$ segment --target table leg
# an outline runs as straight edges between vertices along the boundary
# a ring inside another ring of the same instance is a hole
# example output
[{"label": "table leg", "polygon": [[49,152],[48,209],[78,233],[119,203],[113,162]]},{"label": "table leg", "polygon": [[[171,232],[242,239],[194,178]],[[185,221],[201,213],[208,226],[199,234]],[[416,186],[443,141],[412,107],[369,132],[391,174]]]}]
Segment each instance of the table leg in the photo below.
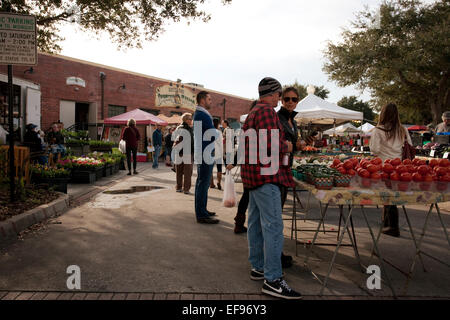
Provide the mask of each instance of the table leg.
[{"label": "table leg", "polygon": [[371,227],[364,210],[364,206],[361,206],[361,210],[362,212],[371,236],[373,242],[374,248],[379,259],[381,266],[382,273],[384,274],[387,280],[388,285],[390,288],[393,294],[394,298],[396,298],[396,296],[395,292],[388,275],[385,269],[384,262],[383,258],[378,248],[378,246]]},{"label": "table leg", "polygon": [[424,226],[420,238],[416,247],[416,253],[413,260],[408,276],[408,281],[406,285],[406,289],[408,284],[410,276],[411,276],[415,267],[416,258],[420,253],[420,249],[422,242],[423,239],[426,232],[426,229],[428,222],[429,217],[435,204],[432,204],[426,216]]},{"label": "table leg", "polygon": [[[383,218],[382,221],[381,221],[377,236],[376,240],[376,244],[378,244],[379,240],[380,237],[382,232],[384,222]],[[374,245],[371,250],[371,254],[369,262],[373,257],[374,251]],[[383,216],[382,214],[381,216]]]},{"label": "table leg", "polygon": [[320,292],[319,295],[323,295],[324,288],[325,288],[329,278],[329,276],[332,270],[337,254],[338,251],[343,239],[348,226],[353,209],[353,206],[349,211],[348,215],[345,221],[342,233],[336,246],[336,248],[334,252],[333,257],[331,262],[325,279]]},{"label": "table leg", "polygon": [[339,205],[339,214],[340,212],[339,219],[338,230],[337,237],[337,241],[339,238],[341,224],[343,213],[343,205]]},{"label": "table leg", "polygon": [[[319,205],[321,214],[322,215],[322,219],[324,219],[322,212],[323,213],[322,203],[319,201]],[[324,222],[322,225],[323,229],[323,233],[326,234],[325,226]]]},{"label": "table leg", "polygon": [[[350,216],[350,223],[352,228],[352,232],[351,233],[349,227],[347,227],[347,232],[349,236],[350,241],[354,251],[356,257],[363,273],[366,271],[361,261],[357,247],[356,240],[356,236],[355,236],[353,223],[352,216]],[[352,207],[350,205],[349,207],[349,211],[350,211]],[[353,233],[353,237],[352,239],[352,235]]]},{"label": "table leg", "polygon": [[324,221],[328,207],[328,203],[327,205],[326,203],[325,208],[323,213],[321,212],[322,219],[320,220],[311,244],[310,248],[307,253],[304,263],[305,267],[307,264],[309,259],[310,253],[311,252],[312,252],[313,247],[316,240],[322,223],[324,223]]},{"label": "table leg", "polygon": [[424,272],[426,272],[426,270],[423,262],[422,257],[420,254],[420,250],[417,246],[417,243],[416,238],[413,231],[412,226],[409,219],[405,206],[402,206],[404,214],[405,214],[406,219],[408,226],[409,227],[413,242],[415,246],[416,250],[419,254],[419,258],[423,268]]},{"label": "table leg", "polygon": [[435,205],[438,215],[440,222],[443,228],[444,232],[446,236],[447,241],[450,247],[450,242],[448,233],[444,223],[441,216],[440,210],[437,203],[435,203]]}]

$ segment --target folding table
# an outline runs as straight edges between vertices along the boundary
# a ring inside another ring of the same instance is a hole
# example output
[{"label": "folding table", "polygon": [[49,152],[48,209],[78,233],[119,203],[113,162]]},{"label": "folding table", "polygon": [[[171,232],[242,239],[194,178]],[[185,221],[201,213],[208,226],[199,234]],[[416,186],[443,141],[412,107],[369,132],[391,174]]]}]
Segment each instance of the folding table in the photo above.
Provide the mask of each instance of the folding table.
[{"label": "folding table", "polygon": [[[380,267],[386,281],[392,292],[394,297],[396,296],[384,264],[385,260],[382,255],[378,247],[378,243],[383,224],[381,222],[377,237],[376,238],[367,218],[364,207],[376,205],[382,206],[387,205],[394,205],[401,206],[405,215],[415,248],[416,252],[410,267],[405,286],[405,293],[411,277],[418,257],[423,267],[422,255],[428,256],[442,263],[442,261],[424,252],[421,248],[423,239],[425,235],[429,217],[434,206],[448,243],[450,247],[449,237],[437,203],[450,201],[450,192],[446,191],[437,192],[421,191],[394,191],[390,189],[380,181],[378,186],[368,189],[350,187],[348,188],[334,188],[330,190],[318,190],[314,186],[295,179],[296,183],[299,188],[305,189],[324,206],[313,240],[304,262],[307,268],[309,257],[314,245],[321,226],[326,218],[327,210],[330,205],[349,206],[348,214],[344,216],[344,226],[339,236],[333,256],[329,266],[327,274],[321,288],[320,295],[322,295],[327,283],[335,262],[336,257],[346,231],[349,232],[348,228],[349,222],[355,207],[360,207],[362,213],[368,230],[371,236],[374,251],[380,262]],[[405,205],[419,204],[430,205],[430,208],[426,216],[420,237],[418,240],[414,232]],[[355,250],[355,255],[360,265],[362,266],[359,256]],[[320,281],[314,273],[312,274]],[[350,239],[353,245],[352,237]]]}]

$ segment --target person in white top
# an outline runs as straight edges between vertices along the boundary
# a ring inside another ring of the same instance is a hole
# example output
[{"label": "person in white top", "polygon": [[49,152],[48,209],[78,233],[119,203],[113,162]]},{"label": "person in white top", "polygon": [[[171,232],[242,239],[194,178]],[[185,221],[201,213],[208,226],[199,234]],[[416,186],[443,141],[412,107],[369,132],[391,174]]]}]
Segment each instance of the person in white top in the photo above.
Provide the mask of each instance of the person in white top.
[{"label": "person in white top", "polygon": [[[213,119],[213,123],[215,128],[216,128],[217,134],[215,140],[215,161],[217,168],[217,187],[220,191],[222,189],[221,184],[222,174],[223,154],[223,137],[222,132],[218,129],[219,127],[219,120],[217,119]],[[211,179],[210,188],[215,188],[213,175],[211,175]]]},{"label": "person in white top", "polygon": [[[389,103],[382,108],[379,118],[378,124],[372,132],[369,146],[372,154],[381,158],[382,160],[399,158],[402,159],[402,148],[406,139],[410,145],[412,143],[408,131],[401,124],[397,107],[394,103]],[[384,226],[383,233],[389,235],[396,237],[400,237],[398,218],[398,210],[397,206],[384,206],[383,218]]]}]

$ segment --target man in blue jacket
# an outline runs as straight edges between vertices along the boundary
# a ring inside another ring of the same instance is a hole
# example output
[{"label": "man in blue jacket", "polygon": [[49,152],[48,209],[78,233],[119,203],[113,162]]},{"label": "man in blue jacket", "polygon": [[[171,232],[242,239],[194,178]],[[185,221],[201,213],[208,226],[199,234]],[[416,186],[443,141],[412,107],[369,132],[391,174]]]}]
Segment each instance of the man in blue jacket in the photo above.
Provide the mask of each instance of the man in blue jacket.
[{"label": "man in blue jacket", "polygon": [[153,145],[155,149],[153,159],[153,163],[152,167],[153,169],[157,169],[158,167],[158,161],[160,153],[162,146],[162,138],[161,127],[158,125],[156,130],[153,132],[152,139]]},{"label": "man in blue jacket", "polygon": [[[195,188],[195,212],[198,223],[215,224],[220,221],[211,217],[216,214],[207,210],[208,189],[209,189],[213,166],[213,157],[211,158],[214,152],[214,135],[208,141],[208,132],[205,136],[205,132],[211,129],[215,131],[211,114],[207,111],[211,108],[212,100],[209,93],[205,91],[201,91],[197,96],[197,106],[194,115],[194,153],[195,162],[197,165],[197,178]],[[204,152],[206,148],[208,152]]]}]

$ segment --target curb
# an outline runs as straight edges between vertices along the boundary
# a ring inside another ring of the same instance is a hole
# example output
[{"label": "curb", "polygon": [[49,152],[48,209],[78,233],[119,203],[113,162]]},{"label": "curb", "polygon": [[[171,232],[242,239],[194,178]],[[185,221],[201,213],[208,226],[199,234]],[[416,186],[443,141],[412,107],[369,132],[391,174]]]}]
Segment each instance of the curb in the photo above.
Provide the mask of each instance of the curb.
[{"label": "curb", "polygon": [[3,222],[0,222],[0,240],[5,240],[14,237],[18,235],[24,230],[35,224],[39,223],[53,217],[59,216],[63,214],[69,207],[69,195],[60,193],[60,197],[52,202],[47,204],[42,205],[33,209],[12,217]]}]

